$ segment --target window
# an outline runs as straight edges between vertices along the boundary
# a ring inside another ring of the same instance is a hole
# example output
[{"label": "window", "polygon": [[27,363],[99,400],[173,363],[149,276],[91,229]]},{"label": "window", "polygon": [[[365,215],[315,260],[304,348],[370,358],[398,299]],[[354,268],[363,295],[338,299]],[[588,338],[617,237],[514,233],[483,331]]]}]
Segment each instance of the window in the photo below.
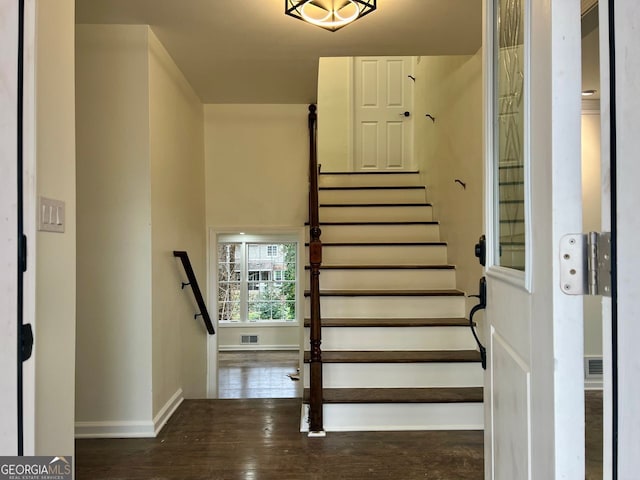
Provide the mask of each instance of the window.
[{"label": "window", "polygon": [[296,320],[297,242],[272,243],[262,243],[258,241],[227,241],[237,238],[229,236],[220,236],[218,244],[218,319],[222,323],[261,322],[291,322]]}]

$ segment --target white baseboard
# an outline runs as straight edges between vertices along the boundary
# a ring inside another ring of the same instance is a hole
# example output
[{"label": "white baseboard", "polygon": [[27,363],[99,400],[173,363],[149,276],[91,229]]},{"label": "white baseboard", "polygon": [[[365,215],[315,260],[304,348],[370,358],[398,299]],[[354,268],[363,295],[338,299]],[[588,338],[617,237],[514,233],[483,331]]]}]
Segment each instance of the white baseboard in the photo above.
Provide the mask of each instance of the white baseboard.
[{"label": "white baseboard", "polygon": [[585,379],[585,390],[603,390],[603,382],[604,381],[600,380],[587,379],[586,381]]},{"label": "white baseboard", "polygon": [[183,393],[182,389],[180,387],[174,394],[165,404],[154,418],[153,421],[155,436],[159,433],[173,414],[184,400]]},{"label": "white baseboard", "polygon": [[285,350],[289,351],[300,350],[300,345],[264,345],[254,344],[250,345],[240,344],[235,345],[219,345],[218,348],[219,351],[239,351],[243,350],[254,351],[266,351]]},{"label": "white baseboard", "polygon": [[75,422],[75,438],[155,438],[160,431],[184,399],[182,389],[179,389],[167,402],[161,409],[152,421],[111,421],[89,422]]},{"label": "white baseboard", "polygon": [[75,438],[152,438],[156,436],[153,421],[107,421],[103,422],[75,422]]}]

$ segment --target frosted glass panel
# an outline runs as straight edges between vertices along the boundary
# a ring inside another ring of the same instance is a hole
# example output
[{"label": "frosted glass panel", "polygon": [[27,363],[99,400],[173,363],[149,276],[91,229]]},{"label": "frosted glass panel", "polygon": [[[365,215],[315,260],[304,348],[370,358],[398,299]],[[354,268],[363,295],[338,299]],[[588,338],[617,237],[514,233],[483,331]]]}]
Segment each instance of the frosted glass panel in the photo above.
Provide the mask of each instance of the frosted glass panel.
[{"label": "frosted glass panel", "polygon": [[496,0],[495,75],[495,124],[496,128],[495,143],[496,180],[495,231],[499,239],[497,243],[496,264],[519,270],[525,270],[525,251],[526,247],[525,228],[525,193],[524,184],[525,108],[524,97],[525,81],[524,56],[525,52],[524,37],[524,0]]}]

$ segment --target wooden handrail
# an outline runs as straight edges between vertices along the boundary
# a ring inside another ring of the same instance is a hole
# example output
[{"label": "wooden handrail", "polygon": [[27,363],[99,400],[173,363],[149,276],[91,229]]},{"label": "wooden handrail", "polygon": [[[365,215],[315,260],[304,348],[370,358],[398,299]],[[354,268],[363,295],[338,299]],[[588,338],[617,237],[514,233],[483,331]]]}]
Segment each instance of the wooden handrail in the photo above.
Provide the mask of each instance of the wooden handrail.
[{"label": "wooden handrail", "polygon": [[187,251],[173,251],[174,257],[180,258],[186,273],[187,277],[189,283],[183,283],[182,288],[188,285],[191,286],[197,304],[200,310],[200,312],[194,315],[195,320],[201,315],[209,334],[214,335],[215,331],[206,306],[200,289],[188,256]]},{"label": "wooden handrail", "polygon": [[309,192],[309,215],[310,235],[309,252],[310,274],[310,386],[309,411],[309,428],[311,432],[323,432],[323,390],[322,367],[321,336],[320,290],[319,283],[320,269],[322,262],[322,252],[321,231],[319,224],[318,162],[317,157],[317,122],[316,105],[312,104],[309,108],[309,137],[310,141]]}]

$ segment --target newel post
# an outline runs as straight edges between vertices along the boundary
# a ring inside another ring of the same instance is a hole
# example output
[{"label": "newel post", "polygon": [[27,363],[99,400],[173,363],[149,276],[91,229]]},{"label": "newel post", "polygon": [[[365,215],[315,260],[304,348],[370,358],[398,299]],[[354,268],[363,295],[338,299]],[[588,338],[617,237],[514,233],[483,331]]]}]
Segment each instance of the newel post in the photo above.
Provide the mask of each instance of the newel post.
[{"label": "newel post", "polygon": [[323,432],[323,394],[321,336],[320,289],[319,283],[320,269],[322,262],[322,253],[321,230],[319,226],[319,208],[317,146],[317,121],[316,106],[312,104],[309,108],[310,162],[309,175],[310,179],[309,200],[309,214],[310,236],[309,251],[310,273],[310,375],[309,424],[310,432]]}]

